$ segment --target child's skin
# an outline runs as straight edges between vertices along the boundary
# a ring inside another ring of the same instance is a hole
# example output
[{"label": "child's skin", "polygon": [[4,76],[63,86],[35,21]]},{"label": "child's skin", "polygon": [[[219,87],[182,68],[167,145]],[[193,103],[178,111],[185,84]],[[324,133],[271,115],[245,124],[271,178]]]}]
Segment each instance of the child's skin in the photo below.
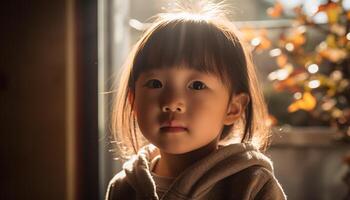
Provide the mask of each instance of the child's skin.
[{"label": "child's skin", "polygon": [[161,176],[174,177],[178,175],[189,166],[217,149],[220,134],[224,125],[231,125],[241,116],[250,98],[244,93],[236,95],[230,100],[228,87],[223,84],[219,77],[213,74],[210,74],[185,67],[173,67],[169,68],[157,69],[142,73],[140,75],[136,82],[135,94],[128,97],[135,99],[134,109],[139,127],[143,135],[153,144],[159,148],[161,157],[154,170],[155,173]]}]

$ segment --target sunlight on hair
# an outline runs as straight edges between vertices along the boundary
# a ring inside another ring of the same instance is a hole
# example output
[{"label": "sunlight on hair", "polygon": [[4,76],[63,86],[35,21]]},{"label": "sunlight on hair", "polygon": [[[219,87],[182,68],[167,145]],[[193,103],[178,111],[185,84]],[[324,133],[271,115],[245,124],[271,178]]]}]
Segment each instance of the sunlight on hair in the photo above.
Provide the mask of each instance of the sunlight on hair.
[{"label": "sunlight on hair", "polygon": [[229,13],[228,12],[229,8],[228,10],[229,5],[224,2],[226,1],[221,1],[217,2],[212,0],[204,0],[200,1],[196,0],[186,0],[182,1],[175,1],[174,3],[170,4],[168,8],[166,8],[167,12],[165,13],[161,13],[161,15],[167,19],[172,19],[176,18],[176,19],[180,18],[184,20],[191,20],[198,21],[203,20],[207,21],[218,18],[226,17]]}]

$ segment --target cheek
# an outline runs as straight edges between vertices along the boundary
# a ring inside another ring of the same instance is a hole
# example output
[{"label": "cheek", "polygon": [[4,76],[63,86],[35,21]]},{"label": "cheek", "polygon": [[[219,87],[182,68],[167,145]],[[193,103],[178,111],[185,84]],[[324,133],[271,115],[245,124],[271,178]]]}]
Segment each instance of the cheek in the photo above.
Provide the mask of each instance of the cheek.
[{"label": "cheek", "polygon": [[145,94],[145,92],[141,89],[138,87],[136,88],[135,97],[135,105],[134,107],[135,111],[139,112],[143,110],[141,109],[144,109],[147,101],[148,101],[147,99],[149,96]]},{"label": "cheek", "polygon": [[216,98],[206,98],[205,100],[197,101],[191,104],[191,117],[196,125],[201,126],[204,130],[206,127],[221,128],[223,121],[224,117],[226,113],[226,109],[225,105],[227,105],[222,101],[221,101]]},{"label": "cheek", "polygon": [[142,92],[140,92],[135,94],[135,104],[134,109],[138,123],[141,129],[144,128],[146,129],[149,128],[150,122],[155,119],[155,115],[156,116],[158,112],[157,105],[157,100],[156,95],[152,94],[146,94]]},{"label": "cheek", "polygon": [[[223,115],[226,111],[227,108],[226,107],[227,104],[225,96],[217,95],[207,95],[207,96],[199,98],[200,99],[194,99],[192,104],[191,102],[191,104],[197,111],[198,112],[202,113],[206,113],[206,116],[210,117],[209,118],[213,115],[217,116],[218,115]],[[211,115],[207,113],[212,113],[212,115]]]}]

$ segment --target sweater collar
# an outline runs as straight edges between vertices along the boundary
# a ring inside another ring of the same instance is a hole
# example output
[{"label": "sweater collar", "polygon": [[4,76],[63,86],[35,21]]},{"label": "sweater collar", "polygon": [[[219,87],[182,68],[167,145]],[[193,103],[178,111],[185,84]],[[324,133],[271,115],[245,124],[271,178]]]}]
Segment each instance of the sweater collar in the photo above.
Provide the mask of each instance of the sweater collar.
[{"label": "sweater collar", "polygon": [[[177,177],[175,179],[162,199],[167,199],[167,195],[174,192],[184,196],[193,197],[213,186],[221,180],[231,175],[239,172],[251,166],[260,165],[273,173],[272,162],[253,145],[249,143],[238,143],[225,146],[221,146],[218,150],[210,154],[206,157],[198,161],[185,170]],[[150,165],[153,158],[159,155],[159,150],[153,145],[147,145],[140,150],[139,152],[123,165],[127,180],[130,184],[137,192],[139,194],[150,199],[158,200],[159,199],[156,193],[156,187],[150,171]]]}]

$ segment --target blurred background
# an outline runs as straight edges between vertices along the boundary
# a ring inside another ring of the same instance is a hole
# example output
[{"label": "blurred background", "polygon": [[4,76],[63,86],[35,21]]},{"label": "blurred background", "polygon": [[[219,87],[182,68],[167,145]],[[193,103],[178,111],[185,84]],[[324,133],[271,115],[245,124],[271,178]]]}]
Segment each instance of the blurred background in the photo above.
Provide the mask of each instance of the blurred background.
[{"label": "blurred background", "polygon": [[[38,1],[8,1],[2,7],[3,33],[0,71],[1,167],[3,171],[0,179],[3,186],[0,191],[0,199],[103,199],[108,182],[121,168],[121,162],[114,159],[117,154],[110,133],[109,118],[113,93],[109,93],[115,82],[115,77],[129,50],[149,25],[149,18],[173,5],[173,0],[92,0]],[[350,44],[350,0],[227,0],[233,14],[229,17],[243,33],[243,39],[251,48],[270,113],[269,123],[273,126],[273,141],[270,148],[266,153],[274,161],[275,173],[289,199],[319,199],[323,200],[350,199],[350,128],[350,64],[349,60]]]}]

